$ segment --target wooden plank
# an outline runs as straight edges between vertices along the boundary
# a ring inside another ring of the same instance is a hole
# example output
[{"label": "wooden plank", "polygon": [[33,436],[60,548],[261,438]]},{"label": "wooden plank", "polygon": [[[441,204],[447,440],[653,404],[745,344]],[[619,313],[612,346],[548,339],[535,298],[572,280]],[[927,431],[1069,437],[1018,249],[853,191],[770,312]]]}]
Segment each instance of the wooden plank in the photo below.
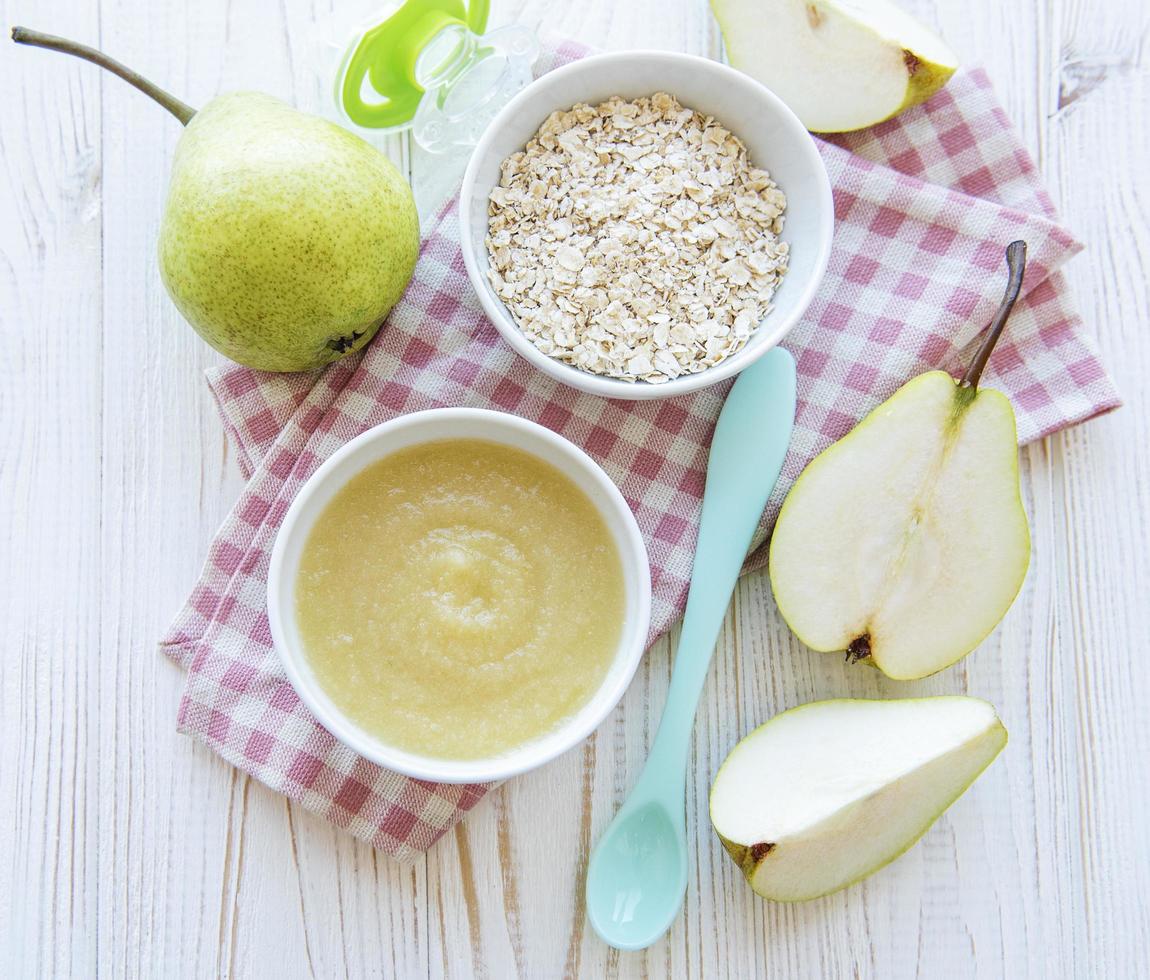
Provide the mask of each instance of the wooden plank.
[{"label": "wooden plank", "polygon": [[[104,123],[98,92],[84,67],[45,53],[7,48],[0,78],[0,162],[6,178],[0,201],[0,335],[3,339],[4,382],[0,390],[0,547],[3,551],[3,586],[0,590],[0,646],[0,797],[6,802],[0,835],[0,972],[9,977],[90,972],[99,950],[93,925],[97,802],[93,786],[96,758],[88,748],[99,717],[91,693],[99,678],[99,661],[90,655],[98,646],[104,611],[90,598],[101,570],[97,529],[101,521],[102,335],[101,328],[101,144]],[[96,32],[95,11],[73,10],[76,28]]]},{"label": "wooden plank", "polygon": [[1136,976],[1150,973],[1150,923],[1141,899],[1150,887],[1150,831],[1142,813],[1150,796],[1150,734],[1141,709],[1150,697],[1150,673],[1140,658],[1138,641],[1150,604],[1150,520],[1150,460],[1142,448],[1150,444],[1150,403],[1145,382],[1150,365],[1150,286],[1146,277],[1150,249],[1150,186],[1145,128],[1150,117],[1150,76],[1144,39],[1150,35],[1150,12],[1144,4],[1124,5],[1101,19],[1090,3],[1074,0],[1055,9],[1060,41],[1052,76],[1047,155],[1052,191],[1063,206],[1067,222],[1090,246],[1074,267],[1076,294],[1128,404],[1120,413],[1060,436],[1051,448],[1060,501],[1059,524],[1047,542],[1058,556],[1058,628],[1051,653],[1074,678],[1074,703],[1065,705],[1076,755],[1077,848],[1081,859],[1077,906],[1084,921],[1082,954],[1114,976]]},{"label": "wooden plank", "polygon": [[[101,572],[93,584],[97,607],[116,611],[104,619],[99,645],[86,652],[100,662],[99,682],[91,691],[98,723],[88,750],[100,761],[93,787],[99,801],[95,922],[101,964],[116,973],[189,972],[208,975],[228,965],[231,903],[225,895],[245,850],[246,780],[174,731],[174,713],[182,683],[182,672],[156,653],[154,644],[197,573],[205,544],[240,487],[202,379],[203,368],[219,360],[174,311],[160,280],[154,252],[171,160],[182,127],[162,110],[115,79],[91,71],[106,116],[103,173],[104,334],[103,381]],[[104,5],[100,41],[107,50],[200,107],[210,98],[227,50],[220,44],[180,42],[189,29],[183,11],[158,4],[131,10]],[[222,3],[204,9],[212,21],[224,14]]]}]

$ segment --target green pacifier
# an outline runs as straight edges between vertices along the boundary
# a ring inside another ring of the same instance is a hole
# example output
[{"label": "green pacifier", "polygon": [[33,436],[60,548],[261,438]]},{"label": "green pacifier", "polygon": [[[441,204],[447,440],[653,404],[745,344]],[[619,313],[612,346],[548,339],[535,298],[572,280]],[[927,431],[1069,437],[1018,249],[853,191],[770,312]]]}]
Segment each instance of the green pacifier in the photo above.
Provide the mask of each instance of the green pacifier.
[{"label": "green pacifier", "polygon": [[345,52],[336,81],[336,101],[343,115],[354,125],[380,132],[412,129],[417,142],[430,152],[443,152],[455,147],[473,146],[492,117],[528,80],[538,46],[532,31],[516,24],[484,34],[489,11],[489,0],[473,0],[469,7],[461,0],[407,0],[358,34]]}]

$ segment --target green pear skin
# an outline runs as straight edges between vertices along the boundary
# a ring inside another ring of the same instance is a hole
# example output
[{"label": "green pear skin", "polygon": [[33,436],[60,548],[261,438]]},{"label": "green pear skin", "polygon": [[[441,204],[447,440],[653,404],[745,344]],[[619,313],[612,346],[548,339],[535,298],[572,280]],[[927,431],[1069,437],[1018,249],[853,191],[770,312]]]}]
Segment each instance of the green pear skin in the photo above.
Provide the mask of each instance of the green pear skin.
[{"label": "green pear skin", "polygon": [[387,157],[357,136],[326,120],[299,112],[269,95],[236,91],[215,98],[192,118],[177,147],[159,241],[159,262],[164,283],[179,310],[206,341],[229,358],[256,369],[285,372],[316,369],[366,345],[400,297],[413,272],[419,249],[418,219],[411,189]]}]

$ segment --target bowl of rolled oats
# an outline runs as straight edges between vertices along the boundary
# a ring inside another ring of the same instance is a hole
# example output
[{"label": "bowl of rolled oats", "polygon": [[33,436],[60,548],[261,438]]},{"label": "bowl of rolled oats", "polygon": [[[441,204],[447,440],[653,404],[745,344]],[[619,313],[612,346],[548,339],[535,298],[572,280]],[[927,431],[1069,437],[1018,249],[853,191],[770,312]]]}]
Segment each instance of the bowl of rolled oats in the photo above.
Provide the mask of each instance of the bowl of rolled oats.
[{"label": "bowl of rolled oats", "polygon": [[606,398],[641,399],[681,395],[733,376],[781,341],[809,306],[825,272],[834,229],[830,182],[813,139],[783,102],[750,77],[709,59],[667,52],[633,51],[592,56],[547,73],[513,98],[487,128],[468,163],[460,198],[461,239],[468,275],[488,316],[512,348],[543,372],[571,386]]}]

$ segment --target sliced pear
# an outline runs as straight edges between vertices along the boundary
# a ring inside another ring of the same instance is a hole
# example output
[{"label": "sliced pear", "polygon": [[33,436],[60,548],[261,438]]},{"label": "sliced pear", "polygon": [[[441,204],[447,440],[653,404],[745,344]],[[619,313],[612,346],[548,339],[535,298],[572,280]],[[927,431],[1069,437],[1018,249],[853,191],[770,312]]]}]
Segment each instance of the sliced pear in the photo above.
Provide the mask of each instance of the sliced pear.
[{"label": "sliced pear", "polygon": [[722,32],[729,61],[735,67],[757,79],[783,99],[808,129],[817,132],[846,132],[876,124],[930,97],[946,83],[959,64],[956,55],[935,33],[888,0],[710,0]]},{"label": "sliced pear", "polygon": [[910,848],[991,762],[1006,744],[1007,734],[991,705],[976,698],[953,696],[889,701],[833,700],[807,704],[779,714],[738,743],[720,768],[710,794],[710,817],[721,842],[759,895],[778,901],[807,900],[837,891],[880,869]]},{"label": "sliced pear", "polygon": [[1020,497],[1014,412],[1007,398],[997,391],[977,388],[978,380],[1021,287],[1026,244],[1016,241],[1008,251],[1011,275],[1006,296],[979,352],[961,383],[940,371],[924,374],[907,383],[848,434],[813,460],[792,487],[780,513],[769,551],[770,577],[780,612],[797,636],[816,651],[846,651],[849,661],[869,660],[893,679],[918,679],[944,668],[973,650],[1005,615],[1023,583],[1030,556],[1029,528]]}]

